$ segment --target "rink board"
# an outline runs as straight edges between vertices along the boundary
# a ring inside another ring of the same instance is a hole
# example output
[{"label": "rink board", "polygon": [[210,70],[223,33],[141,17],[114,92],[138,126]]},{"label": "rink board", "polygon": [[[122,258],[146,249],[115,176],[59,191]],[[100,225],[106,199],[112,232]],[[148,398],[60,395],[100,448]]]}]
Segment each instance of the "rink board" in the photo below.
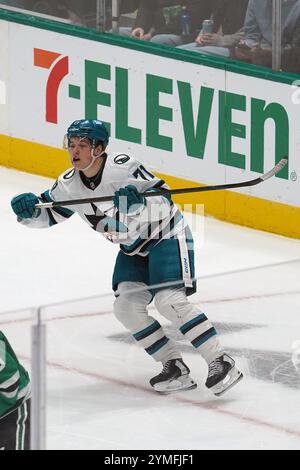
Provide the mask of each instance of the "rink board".
[{"label": "rink board", "polygon": [[297,77],[212,58],[204,58],[177,50],[99,34],[80,27],[67,25],[0,10],[0,59],[3,66],[0,71],[0,164],[26,171],[55,178],[69,166],[67,154],[61,150],[62,138],[69,123],[78,118],[100,118],[110,126],[110,150],[131,154],[154,171],[162,175],[172,187],[219,184],[253,179],[272,168],[282,156],[289,155],[289,166],[276,177],[263,184],[230,192],[215,192],[180,196],[179,201],[184,204],[205,204],[205,212],[224,220],[300,239],[300,210],[299,187],[300,161],[297,154],[300,146],[299,98],[298,88],[292,85]]}]

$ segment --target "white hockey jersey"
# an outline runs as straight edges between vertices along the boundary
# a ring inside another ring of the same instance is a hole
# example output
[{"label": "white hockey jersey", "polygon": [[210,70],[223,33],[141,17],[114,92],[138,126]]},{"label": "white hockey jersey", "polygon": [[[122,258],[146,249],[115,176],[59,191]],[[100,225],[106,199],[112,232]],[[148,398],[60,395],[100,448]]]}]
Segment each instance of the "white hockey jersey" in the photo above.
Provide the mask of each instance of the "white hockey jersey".
[{"label": "white hockey jersey", "polygon": [[[145,205],[140,204],[132,208],[136,211],[126,214],[120,213],[112,202],[80,204],[67,207],[57,207],[50,209],[42,209],[36,217],[20,220],[21,224],[34,228],[42,228],[51,226],[66,220],[76,212],[90,227],[104,236],[111,242],[120,244],[120,248],[125,254],[147,256],[149,250],[163,239],[169,238],[183,231],[185,226],[183,216],[170,197],[162,196],[145,198]],[[125,154],[114,154],[110,155],[104,154],[104,162],[101,170],[95,177],[87,178],[82,172],[72,168],[63,173],[54,184],[51,190],[47,190],[40,195],[41,202],[46,202],[106,196],[113,196],[116,191],[128,185],[134,185],[141,192],[164,188],[168,188],[164,181],[151,174],[143,165],[133,158]]]}]

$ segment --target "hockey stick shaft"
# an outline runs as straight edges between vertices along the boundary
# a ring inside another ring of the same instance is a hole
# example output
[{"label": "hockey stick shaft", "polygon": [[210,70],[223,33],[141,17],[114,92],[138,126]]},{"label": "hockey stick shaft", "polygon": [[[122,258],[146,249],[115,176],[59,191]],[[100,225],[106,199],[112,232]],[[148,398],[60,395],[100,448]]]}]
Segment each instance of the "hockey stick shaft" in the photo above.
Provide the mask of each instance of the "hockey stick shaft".
[{"label": "hockey stick shaft", "polygon": [[[271,178],[284,168],[288,161],[288,157],[283,157],[270,171],[255,179],[238,183],[232,183],[208,186],[195,187],[191,188],[167,189],[162,189],[158,191],[148,191],[140,194],[146,197],[173,195],[197,192],[203,192],[221,190],[239,188],[257,185]],[[47,203],[40,203],[36,204],[35,208],[49,208],[63,206],[68,206],[91,203],[112,201],[113,196],[103,196],[105,197],[100,197],[77,199],[61,201],[55,201]]]}]

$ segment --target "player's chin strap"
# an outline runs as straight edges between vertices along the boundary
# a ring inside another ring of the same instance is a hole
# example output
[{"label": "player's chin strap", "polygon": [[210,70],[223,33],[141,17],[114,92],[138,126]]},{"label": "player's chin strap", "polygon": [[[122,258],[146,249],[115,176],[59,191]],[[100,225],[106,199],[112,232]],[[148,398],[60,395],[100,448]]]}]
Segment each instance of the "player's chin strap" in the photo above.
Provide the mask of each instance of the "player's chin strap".
[{"label": "player's chin strap", "polygon": [[94,163],[96,159],[102,156],[105,152],[105,150],[104,150],[98,155],[94,155],[95,147],[93,146],[91,150],[91,157],[92,159],[89,165],[86,167],[80,170],[80,171],[84,171],[83,172],[89,169]]}]

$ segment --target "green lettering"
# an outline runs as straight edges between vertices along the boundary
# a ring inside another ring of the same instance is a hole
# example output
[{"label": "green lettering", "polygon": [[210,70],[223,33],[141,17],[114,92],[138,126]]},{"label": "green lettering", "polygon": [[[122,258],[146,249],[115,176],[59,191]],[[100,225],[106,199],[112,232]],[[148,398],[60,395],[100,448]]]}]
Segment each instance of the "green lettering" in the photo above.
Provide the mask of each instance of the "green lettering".
[{"label": "green lettering", "polygon": [[173,109],[159,105],[159,94],[162,93],[173,94],[173,83],[171,79],[164,78],[149,74],[147,74],[147,110],[146,114],[147,126],[147,135],[146,142],[148,146],[172,152],[173,148],[173,143],[171,137],[164,136],[159,133],[159,120],[172,121],[173,119]]},{"label": "green lettering", "polygon": [[[101,105],[109,107],[111,106],[111,98],[110,94],[104,92],[98,91],[98,78],[109,80],[111,79],[111,68],[109,65],[86,60],[85,63],[85,115],[86,119],[97,119],[98,113],[97,105]],[[104,123],[107,127],[110,133],[110,123]]]},{"label": "green lettering", "polygon": [[220,91],[219,94],[219,162],[226,165],[243,169],[245,169],[245,155],[232,152],[232,137],[236,137],[245,139],[246,135],[246,129],[244,125],[232,122],[232,109],[243,111],[246,111],[246,96]]},{"label": "green lettering", "polygon": [[[289,152],[289,119],[286,111],[283,106],[277,103],[272,103],[267,106],[265,101],[253,98],[251,101],[251,170],[260,173],[264,173],[264,155],[265,133],[265,123],[267,119],[273,119],[275,126],[275,162],[278,163],[284,156],[288,156]],[[281,178],[288,179],[289,174],[288,165],[286,165],[283,170],[279,172],[276,176]]]},{"label": "green lettering", "polygon": [[127,141],[136,143],[141,144],[141,130],[128,125],[128,107],[128,70],[126,69],[117,67],[116,70],[116,109],[115,113],[116,123],[116,138]]},{"label": "green lettering", "polygon": [[209,123],[211,114],[214,91],[213,89],[205,87],[201,87],[201,91],[198,109],[196,129],[195,128],[195,124],[191,91],[191,87],[190,83],[177,81],[182,118],[185,139],[185,143],[188,157],[189,156],[203,159],[206,145]]}]

